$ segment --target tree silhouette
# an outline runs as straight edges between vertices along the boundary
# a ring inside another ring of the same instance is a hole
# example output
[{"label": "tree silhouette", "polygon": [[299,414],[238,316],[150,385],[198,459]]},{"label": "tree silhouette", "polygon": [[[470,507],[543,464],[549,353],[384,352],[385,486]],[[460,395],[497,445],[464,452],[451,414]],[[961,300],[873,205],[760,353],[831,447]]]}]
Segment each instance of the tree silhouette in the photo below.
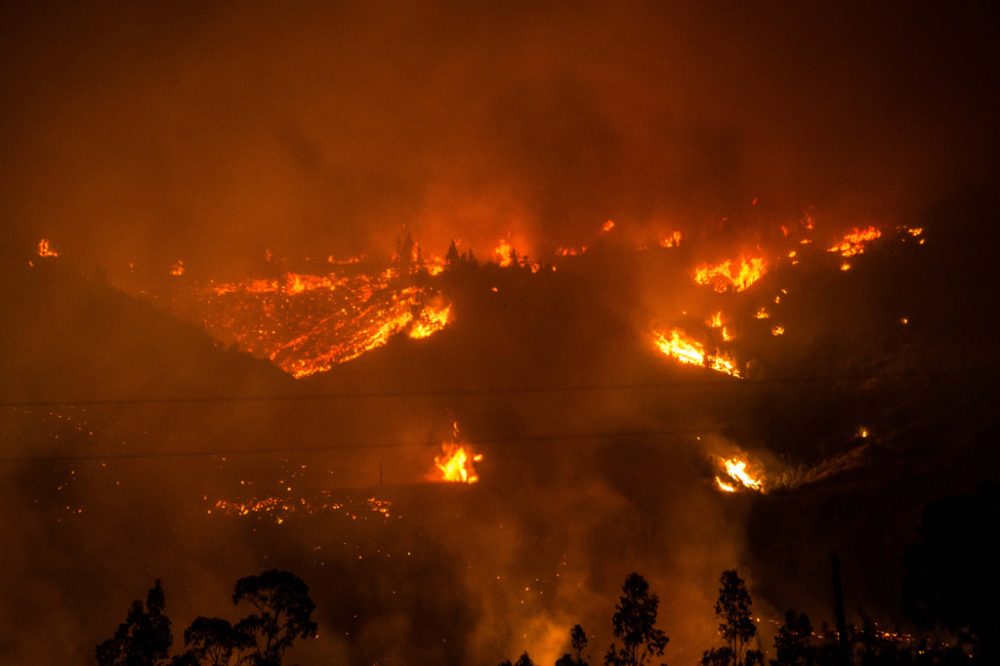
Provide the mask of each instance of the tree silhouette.
[{"label": "tree silhouette", "polygon": [[810,666],[816,663],[816,652],[810,644],[810,637],[813,630],[808,616],[804,614],[798,614],[793,610],[789,609],[786,613],[784,623],[779,629],[774,639],[775,659],[770,660],[770,666]]},{"label": "tree silhouette", "polygon": [[165,604],[165,597],[160,579],[156,580],[153,588],[148,591],[144,610],[143,603],[139,600],[135,600],[128,611],[125,622],[118,626],[113,637],[96,646],[97,661],[102,666],[152,666],[162,659],[166,658],[173,639],[170,619],[164,614]]},{"label": "tree silhouette", "polygon": [[513,664],[510,660],[506,660],[503,662],[501,662],[499,666],[535,666],[535,664],[526,650]]},{"label": "tree silhouette", "polygon": [[311,618],[315,605],[309,594],[308,586],[299,578],[290,572],[281,570],[268,570],[259,575],[242,578],[236,582],[233,598],[235,604],[245,601],[258,610],[237,623],[235,630],[248,636],[256,645],[256,650],[248,656],[253,666],[275,666],[280,664],[284,651],[291,646],[296,638],[307,638],[316,635],[317,625]]},{"label": "tree silhouette", "polygon": [[763,663],[763,652],[749,649],[750,642],[756,634],[756,627],[751,616],[752,601],[743,581],[735,570],[723,571],[720,581],[719,597],[715,605],[715,614],[720,620],[719,631],[726,645],[703,652],[701,663],[705,666],[750,666]]},{"label": "tree silhouette", "polygon": [[657,595],[650,593],[647,581],[639,573],[631,573],[626,579],[622,589],[624,594],[620,599],[612,618],[614,636],[623,643],[619,649],[614,641],[609,647],[604,659],[605,666],[641,666],[654,656],[662,656],[669,639],[662,630],[655,628],[659,600]]},{"label": "tree silhouette", "polygon": [[588,660],[583,654],[587,647],[588,641],[586,634],[581,625],[577,624],[570,630],[571,648],[571,652],[565,654],[556,661],[556,666],[588,666]]},{"label": "tree silhouette", "polygon": [[[226,666],[233,662],[239,663],[242,652],[251,649],[255,643],[251,636],[236,629],[228,620],[218,618],[197,617],[184,632],[184,640],[187,651],[177,659],[190,656],[195,664],[207,663],[211,666]],[[173,666],[179,666],[176,662]]]}]

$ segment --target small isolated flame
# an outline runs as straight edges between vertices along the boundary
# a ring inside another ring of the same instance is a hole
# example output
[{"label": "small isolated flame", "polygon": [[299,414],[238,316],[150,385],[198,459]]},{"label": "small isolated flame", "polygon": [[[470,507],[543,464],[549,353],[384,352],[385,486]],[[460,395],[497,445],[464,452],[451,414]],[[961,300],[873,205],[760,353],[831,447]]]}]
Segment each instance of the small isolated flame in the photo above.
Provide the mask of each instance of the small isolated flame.
[{"label": "small isolated flame", "polygon": [[660,246],[666,248],[674,248],[679,247],[682,239],[681,231],[673,231],[670,235],[660,240]]},{"label": "small isolated flame", "polygon": [[442,447],[442,454],[435,457],[434,463],[436,470],[433,474],[431,480],[446,482],[473,484],[479,481],[479,477],[475,470],[473,463],[482,461],[484,455],[472,452],[471,447],[457,443],[444,443]]},{"label": "small isolated flame", "polygon": [[183,260],[179,260],[171,265],[170,272],[171,276],[178,277],[184,275],[185,271]]},{"label": "small isolated flame", "polygon": [[876,240],[882,236],[881,231],[872,225],[864,229],[855,228],[840,241],[828,249],[828,252],[840,254],[843,257],[849,257],[864,253],[866,245]]},{"label": "small isolated flame", "polygon": [[58,257],[59,253],[51,247],[49,239],[41,238],[38,244],[37,254],[41,257]]},{"label": "small isolated flame", "polygon": [[572,247],[561,247],[556,250],[556,255],[562,257],[583,255],[588,251],[588,246],[584,245],[576,248]]},{"label": "small isolated flame", "polygon": [[729,331],[727,326],[724,323],[722,317],[722,312],[718,311],[706,322],[709,327],[719,329],[722,337],[723,341],[728,342],[734,340],[735,336]]},{"label": "small isolated flame", "polygon": [[601,232],[605,234],[610,232],[614,229],[616,225],[613,220],[606,220],[602,225]]},{"label": "small isolated flame", "polygon": [[748,461],[735,456],[730,458],[717,458],[718,462],[727,479],[716,476],[715,479],[718,489],[731,494],[741,487],[763,493],[765,492],[763,476],[758,473],[750,474]]},{"label": "small isolated flame", "polygon": [[711,286],[716,292],[722,293],[728,290],[738,292],[744,291],[764,276],[766,270],[764,259],[760,257],[747,258],[742,256],[737,260],[727,260],[719,264],[713,265],[706,264],[697,268],[694,277],[696,284]]},{"label": "small isolated flame", "polygon": [[754,315],[755,319],[768,319],[770,315],[769,314],[764,307],[760,307]]},{"label": "small isolated flame", "polygon": [[508,267],[513,265],[515,260],[515,251],[508,239],[501,239],[498,246],[495,248],[494,252],[497,264],[502,267]]},{"label": "small isolated flame", "polygon": [[779,336],[784,335],[785,331],[784,327],[780,326],[774,326],[771,330],[771,334],[774,336]]},{"label": "small isolated flame", "polygon": [[735,361],[722,353],[707,354],[703,345],[699,342],[689,337],[681,330],[674,328],[670,331],[669,339],[665,333],[654,332],[654,343],[661,353],[684,364],[697,365],[738,378],[742,377]]}]

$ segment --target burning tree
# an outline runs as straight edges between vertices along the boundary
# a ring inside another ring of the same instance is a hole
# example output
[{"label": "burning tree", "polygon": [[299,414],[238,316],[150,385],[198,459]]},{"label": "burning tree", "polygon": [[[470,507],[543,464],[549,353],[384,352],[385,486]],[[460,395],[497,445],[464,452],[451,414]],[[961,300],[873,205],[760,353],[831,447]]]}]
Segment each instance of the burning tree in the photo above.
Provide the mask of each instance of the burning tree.
[{"label": "burning tree", "polygon": [[612,617],[614,636],[623,643],[620,649],[614,641],[609,647],[604,659],[605,666],[641,666],[654,656],[662,656],[669,639],[663,631],[655,627],[659,600],[657,595],[650,592],[648,583],[639,573],[632,573],[626,578],[623,588],[623,594]]},{"label": "burning tree", "polygon": [[735,570],[723,571],[720,581],[721,585],[718,599],[715,605],[715,614],[720,620],[719,631],[725,642],[725,646],[710,649],[704,652],[701,661],[702,666],[751,666],[763,664],[763,653],[759,650],[749,649],[750,641],[755,637],[757,629],[751,616],[752,600],[743,581]]}]

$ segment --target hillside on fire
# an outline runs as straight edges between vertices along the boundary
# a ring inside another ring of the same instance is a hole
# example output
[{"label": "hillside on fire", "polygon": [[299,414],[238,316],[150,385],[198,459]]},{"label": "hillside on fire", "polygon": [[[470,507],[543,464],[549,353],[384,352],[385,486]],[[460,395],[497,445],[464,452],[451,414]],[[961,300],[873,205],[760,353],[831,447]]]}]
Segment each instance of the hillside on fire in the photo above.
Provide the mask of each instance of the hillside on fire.
[{"label": "hillside on fire", "polygon": [[994,11],[985,4],[811,3],[467,3],[433,0],[419,3],[8,4],[0,8],[0,155],[7,166],[0,190],[0,590],[0,663],[154,666],[495,664],[524,666],[993,664],[1000,653],[991,526],[999,515],[1000,228]]}]

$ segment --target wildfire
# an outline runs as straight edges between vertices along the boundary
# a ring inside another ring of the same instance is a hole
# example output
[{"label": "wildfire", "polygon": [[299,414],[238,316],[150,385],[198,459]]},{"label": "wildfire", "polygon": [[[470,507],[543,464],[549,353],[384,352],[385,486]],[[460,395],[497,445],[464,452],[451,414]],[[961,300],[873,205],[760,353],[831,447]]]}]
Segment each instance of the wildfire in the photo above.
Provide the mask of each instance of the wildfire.
[{"label": "wildfire", "polygon": [[674,328],[670,332],[670,337],[662,333],[654,333],[655,337],[654,343],[661,353],[684,364],[697,365],[738,378],[742,376],[734,360],[719,352],[713,355],[707,354],[703,345],[698,341],[688,337],[682,330]]},{"label": "wildfire", "polygon": [[556,250],[556,255],[561,257],[574,256],[585,254],[588,250],[588,246],[584,245],[577,248],[573,248],[561,247]]},{"label": "wildfire", "polygon": [[614,229],[616,225],[613,220],[606,220],[602,225],[601,229],[601,233],[605,234],[610,232]]},{"label": "wildfire", "polygon": [[784,327],[780,326],[774,326],[771,330],[772,336],[779,336],[784,335],[785,331]]},{"label": "wildfire", "polygon": [[765,493],[764,480],[761,474],[752,475],[749,469],[749,463],[745,460],[735,456],[730,458],[719,458],[718,462],[728,479],[724,479],[717,475],[715,479],[718,489],[729,494],[734,492],[741,487],[761,493]]},{"label": "wildfire", "polygon": [[38,244],[37,254],[41,257],[58,257],[59,253],[51,247],[49,239],[41,238]]},{"label": "wildfire", "polygon": [[865,247],[882,236],[882,232],[874,226],[870,226],[864,229],[855,228],[840,241],[828,249],[828,252],[840,254],[843,257],[849,257],[861,254],[865,251]]},{"label": "wildfire", "polygon": [[171,276],[178,277],[183,276],[185,272],[185,268],[184,264],[182,260],[177,261],[171,265],[170,272]]},{"label": "wildfire", "polygon": [[763,277],[766,269],[764,259],[760,257],[747,258],[742,256],[737,260],[727,260],[719,264],[713,265],[706,264],[697,268],[694,277],[696,284],[711,286],[715,291],[720,293],[730,290],[738,292],[744,291]]}]

